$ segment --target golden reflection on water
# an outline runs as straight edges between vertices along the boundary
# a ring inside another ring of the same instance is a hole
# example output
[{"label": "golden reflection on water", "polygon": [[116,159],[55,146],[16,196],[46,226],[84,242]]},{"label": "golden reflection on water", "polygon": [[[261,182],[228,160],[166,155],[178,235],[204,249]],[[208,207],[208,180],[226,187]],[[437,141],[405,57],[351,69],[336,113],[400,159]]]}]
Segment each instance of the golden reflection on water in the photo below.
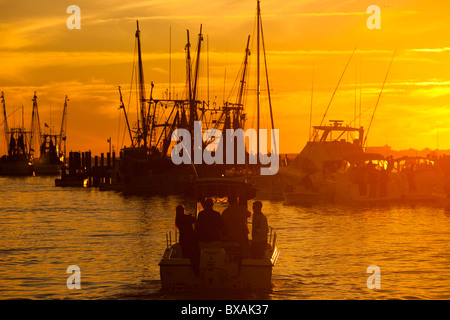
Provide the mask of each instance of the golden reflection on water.
[{"label": "golden reflection on water", "polygon": [[[54,188],[53,178],[32,177],[18,179],[0,178],[0,299],[20,298],[41,299],[155,299],[228,298],[222,293],[216,295],[187,292],[168,293],[160,290],[158,263],[166,244],[165,233],[174,227],[174,207],[182,201],[192,213],[193,208],[188,200],[175,197],[161,197],[149,198],[126,196],[113,192],[100,192],[95,189]],[[280,202],[263,201],[263,211],[278,234],[277,243],[281,253],[273,272],[274,287],[271,293],[246,293],[240,298],[284,299],[449,299],[450,231],[450,211],[438,206],[424,205],[398,205],[371,207],[319,206],[303,207],[287,206]],[[66,285],[68,265],[78,265],[81,270],[81,290],[69,290]],[[370,265],[379,265],[381,273],[381,289],[368,290],[366,282],[370,274],[366,272]]]}]

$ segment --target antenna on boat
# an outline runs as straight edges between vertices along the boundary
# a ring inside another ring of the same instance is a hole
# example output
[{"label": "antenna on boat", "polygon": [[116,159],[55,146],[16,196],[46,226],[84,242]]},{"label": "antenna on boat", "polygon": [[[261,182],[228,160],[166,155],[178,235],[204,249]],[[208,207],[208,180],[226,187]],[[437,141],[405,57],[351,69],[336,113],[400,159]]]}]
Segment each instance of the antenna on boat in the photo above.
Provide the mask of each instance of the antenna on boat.
[{"label": "antenna on boat", "polygon": [[207,34],[206,38],[207,56],[207,97],[208,105],[209,107],[210,99],[210,76],[209,71],[210,73],[209,67],[210,69],[209,62],[209,37]]},{"label": "antenna on boat", "polygon": [[359,127],[361,127],[361,121],[362,103],[362,87],[361,83],[362,79],[362,55],[360,55],[360,69],[359,86],[359,121]]},{"label": "antenna on boat", "polygon": [[312,128],[312,119],[313,101],[313,97],[314,81],[314,77],[315,67],[313,62],[312,75],[311,93],[310,114],[310,118],[309,129],[309,140],[313,139],[312,138],[312,132],[311,134]]},{"label": "antenna on boat", "polygon": [[436,145],[437,143],[436,147],[436,151],[440,150],[439,149],[439,126],[437,126],[436,129]]},{"label": "antenna on boat", "polygon": [[371,127],[376,110],[383,90],[388,76],[391,68],[392,63],[394,59],[397,49],[396,49],[393,54],[384,80],[380,91],[378,97],[373,113],[365,136],[364,143],[361,145],[365,146],[367,141],[368,134]]},{"label": "antenna on boat", "polygon": [[344,69],[339,80],[326,109],[322,119],[320,123],[320,126],[322,126],[323,122],[324,121],[330,106],[332,101],[344,75],[353,56],[356,50],[356,47],[355,47]]},{"label": "antenna on boat", "polygon": [[171,25],[169,28],[169,80],[168,97],[170,101],[171,99],[171,67],[172,63],[171,58]]}]

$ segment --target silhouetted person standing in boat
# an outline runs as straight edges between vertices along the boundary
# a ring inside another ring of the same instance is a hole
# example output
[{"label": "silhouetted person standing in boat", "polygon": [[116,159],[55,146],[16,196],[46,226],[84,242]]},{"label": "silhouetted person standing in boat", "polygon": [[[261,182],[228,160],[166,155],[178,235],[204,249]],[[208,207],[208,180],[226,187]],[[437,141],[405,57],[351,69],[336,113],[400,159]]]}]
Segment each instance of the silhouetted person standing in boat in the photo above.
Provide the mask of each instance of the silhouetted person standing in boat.
[{"label": "silhouetted person standing in boat", "polygon": [[179,242],[181,247],[183,258],[189,258],[195,275],[199,275],[199,269],[200,257],[197,240],[194,232],[193,225],[195,222],[195,217],[185,214],[185,210],[183,205],[178,205],[176,208],[176,213],[175,224],[178,229],[180,234],[179,238]]},{"label": "silhouetted person standing in boat", "polygon": [[253,204],[252,232],[252,238],[250,254],[251,258],[256,259],[260,259],[264,257],[265,250],[267,245],[268,233],[269,230],[266,216],[262,212],[262,203],[259,201],[255,201]]},{"label": "silhouetted person standing in boat", "polygon": [[215,211],[213,208],[213,200],[209,198],[202,203],[204,210],[199,212],[195,226],[195,230],[197,237],[198,241],[203,242],[209,242],[220,241],[221,235],[223,228],[223,224],[222,217],[219,212]]},{"label": "silhouetted person standing in boat", "polygon": [[247,210],[246,206],[237,202],[237,195],[231,194],[228,198],[230,204],[228,208],[224,210],[222,214],[222,218],[224,223],[224,231],[225,239],[234,242],[238,242],[240,246],[240,252],[241,258],[247,258],[249,255],[249,248],[247,220],[251,215],[250,211]]}]

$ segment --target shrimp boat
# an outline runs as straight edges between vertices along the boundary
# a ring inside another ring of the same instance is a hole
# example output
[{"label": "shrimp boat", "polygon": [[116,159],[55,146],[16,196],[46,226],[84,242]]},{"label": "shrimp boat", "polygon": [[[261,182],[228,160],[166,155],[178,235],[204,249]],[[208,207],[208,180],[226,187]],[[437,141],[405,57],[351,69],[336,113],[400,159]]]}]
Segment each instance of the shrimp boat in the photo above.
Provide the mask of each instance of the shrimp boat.
[{"label": "shrimp boat", "polygon": [[2,91],[0,99],[2,103],[3,115],[3,123],[7,153],[0,158],[0,175],[7,176],[29,176],[33,175],[33,169],[31,149],[29,139],[31,132],[25,130],[23,122],[23,106],[22,109],[22,126],[13,128],[10,129],[8,125],[4,93]]},{"label": "shrimp boat", "polygon": [[39,144],[39,157],[35,157],[34,162],[34,172],[36,176],[57,176],[62,174],[66,151],[66,117],[67,103],[69,100],[67,96],[65,96],[62,119],[61,130],[59,134],[52,133],[50,126],[44,123],[44,132],[46,129],[46,132],[42,133],[40,124],[37,101],[36,102],[36,95],[33,100],[33,118],[34,127],[32,128],[34,137],[36,137],[36,143]]},{"label": "shrimp boat", "polygon": [[[139,109],[137,121],[135,126],[131,126],[122,97],[122,93],[119,86],[120,106],[125,115],[126,125],[131,146],[121,148],[122,159],[118,164],[122,191],[129,194],[180,194],[193,181],[195,176],[221,176],[227,168],[223,166],[219,172],[211,172],[210,168],[206,168],[200,164],[174,164],[169,153],[172,142],[172,136],[178,128],[188,130],[193,140],[195,123],[200,121],[203,132],[211,128],[222,130],[230,128],[236,129],[242,126],[245,116],[242,111],[242,103],[226,103],[224,107],[219,107],[206,101],[199,100],[199,66],[201,46],[203,40],[202,27],[198,36],[197,56],[194,64],[191,58],[191,44],[188,29],[187,34],[186,54],[187,90],[185,99],[173,99],[174,94],[169,90],[166,98],[156,99],[153,95],[154,83],[151,83],[150,97],[146,98],[140,35],[139,22],[137,21],[136,39],[137,65],[136,77],[139,84],[137,90],[139,98],[137,102]],[[194,150],[194,141],[191,140],[191,150]],[[203,142],[206,146],[209,142]]]},{"label": "shrimp boat", "polygon": [[[270,290],[272,283],[272,270],[279,256],[279,252],[276,243],[277,233],[270,227],[264,258],[254,259],[247,258],[239,259],[238,254],[239,247],[238,243],[224,241],[216,242],[212,245],[201,249],[200,258],[200,270],[199,275],[195,277],[189,258],[183,258],[177,232],[169,231],[166,235],[166,247],[159,264],[162,288],[167,290],[178,288],[244,289]],[[193,184],[191,189],[195,198],[199,200],[206,198],[224,199],[232,194],[238,196],[240,201],[253,199],[256,194],[255,186],[239,178],[220,178],[218,179],[200,179]]]}]

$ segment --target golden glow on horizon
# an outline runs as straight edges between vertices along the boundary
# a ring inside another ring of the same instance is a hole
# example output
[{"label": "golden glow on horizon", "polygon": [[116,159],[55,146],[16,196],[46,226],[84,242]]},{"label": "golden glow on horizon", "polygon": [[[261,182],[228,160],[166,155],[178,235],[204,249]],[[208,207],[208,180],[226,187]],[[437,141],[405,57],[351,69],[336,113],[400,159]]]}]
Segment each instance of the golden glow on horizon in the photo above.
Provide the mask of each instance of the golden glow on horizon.
[{"label": "golden glow on horizon", "polygon": [[[94,155],[108,150],[107,138],[111,137],[116,151],[122,146],[122,133],[117,131],[125,128],[120,112],[118,88],[120,84],[127,106],[133,60],[135,20],[140,19],[145,78],[148,93],[151,80],[155,83],[154,97],[163,97],[169,85],[169,29],[171,29],[172,65],[171,83],[176,95],[182,97],[185,86],[185,55],[186,29],[190,30],[194,49],[199,26],[203,24],[204,34],[208,35],[210,100],[221,104],[230,91],[242,62],[247,34],[253,36],[257,0],[228,2],[199,0],[137,1],[128,4],[118,0],[100,1],[77,1],[81,10],[81,30],[68,30],[66,8],[72,3],[44,0],[30,8],[20,2],[0,1],[0,49],[2,64],[0,90],[4,91],[10,126],[21,123],[21,111],[12,112],[23,104],[25,108],[25,126],[30,127],[33,91],[37,91],[41,122],[51,122],[54,130],[59,132],[64,96],[69,95],[68,118],[68,150],[92,150]],[[369,133],[370,146],[390,145],[395,150],[414,148],[435,148],[439,129],[439,149],[450,149],[450,47],[446,36],[450,30],[447,13],[449,7],[446,1],[396,1],[393,5],[368,1],[286,1],[262,0],[261,5],[274,114],[275,127],[280,129],[280,153],[298,153],[308,139],[313,69],[314,73],[312,125],[320,122],[345,65],[355,47],[356,51],[330,107],[327,119],[341,119],[348,123],[357,118],[361,106],[361,125],[367,128],[394,50],[397,52]],[[366,8],[374,4],[381,8],[381,30],[368,30]],[[207,100],[206,43],[204,43],[200,82],[202,99]],[[248,91],[248,126],[254,125],[254,92]],[[256,41],[252,41],[251,68],[254,72]],[[5,154],[4,146],[0,143],[0,153]],[[130,105],[130,113],[136,109]]]}]

